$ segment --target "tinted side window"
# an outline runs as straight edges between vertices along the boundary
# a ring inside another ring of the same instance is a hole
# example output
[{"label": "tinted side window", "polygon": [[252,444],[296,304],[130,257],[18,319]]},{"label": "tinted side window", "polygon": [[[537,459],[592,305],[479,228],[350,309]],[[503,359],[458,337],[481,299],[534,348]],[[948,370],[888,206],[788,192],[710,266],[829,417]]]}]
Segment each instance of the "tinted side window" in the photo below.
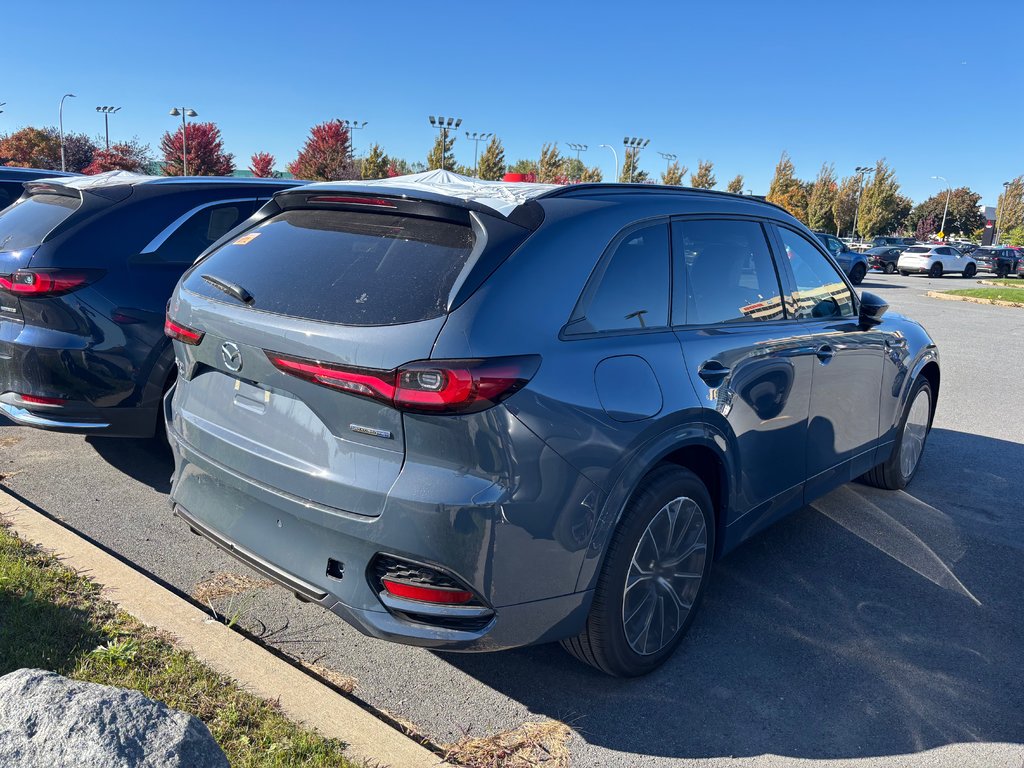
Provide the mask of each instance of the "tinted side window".
[{"label": "tinted side window", "polygon": [[668,224],[660,223],[631,231],[621,239],[610,256],[604,260],[585,291],[582,302],[582,312],[578,312],[571,324],[570,332],[579,333],[661,327],[668,326],[669,286],[669,255]]},{"label": "tinted side window", "polygon": [[254,205],[253,201],[235,202],[210,206],[197,212],[182,224],[159,246],[154,255],[157,260],[173,263],[191,263],[210,245],[240,223],[252,213]]},{"label": "tinted side window", "polygon": [[833,265],[805,238],[792,230],[779,226],[778,231],[782,240],[786,256],[795,280],[795,288],[793,298],[793,310],[798,318],[852,317],[854,313],[853,295]]},{"label": "tinted side window", "polygon": [[673,311],[674,323],[690,325],[777,319],[784,317],[778,280],[762,226],[751,221],[705,220],[701,221],[677,221],[672,223],[674,270]]}]

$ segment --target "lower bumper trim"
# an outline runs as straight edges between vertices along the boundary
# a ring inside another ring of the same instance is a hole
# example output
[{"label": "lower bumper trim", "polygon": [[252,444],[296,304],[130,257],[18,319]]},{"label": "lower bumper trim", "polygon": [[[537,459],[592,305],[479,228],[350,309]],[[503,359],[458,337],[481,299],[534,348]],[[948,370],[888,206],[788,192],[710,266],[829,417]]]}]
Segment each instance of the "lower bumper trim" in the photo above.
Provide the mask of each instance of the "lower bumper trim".
[{"label": "lower bumper trim", "polygon": [[49,418],[33,413],[23,408],[7,403],[0,403],[0,411],[14,422],[26,426],[57,429],[104,429],[109,427],[110,423],[90,422],[75,422]]}]

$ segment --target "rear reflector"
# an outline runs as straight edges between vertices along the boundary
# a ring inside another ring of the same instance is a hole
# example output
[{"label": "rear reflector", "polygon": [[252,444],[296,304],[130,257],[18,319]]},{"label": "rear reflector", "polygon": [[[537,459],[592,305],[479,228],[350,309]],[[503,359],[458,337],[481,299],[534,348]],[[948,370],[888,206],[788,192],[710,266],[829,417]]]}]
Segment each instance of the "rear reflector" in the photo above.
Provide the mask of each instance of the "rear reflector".
[{"label": "rear reflector", "polygon": [[68,293],[88,284],[103,272],[94,270],[19,270],[12,275],[0,276],[0,288],[19,295],[36,296],[50,296]]},{"label": "rear reflector", "polygon": [[471,592],[464,590],[445,589],[434,587],[428,587],[383,579],[382,583],[387,592],[397,597],[424,602],[439,604],[463,604],[472,601],[474,596]]},{"label": "rear reflector", "polygon": [[45,397],[23,394],[19,394],[20,398],[26,403],[44,405],[63,405],[66,401],[65,399],[52,397]]},{"label": "rear reflector", "polygon": [[168,316],[165,320],[164,332],[166,336],[177,340],[189,345],[198,345],[204,336],[203,332],[192,329],[180,324],[173,320]]},{"label": "rear reflector", "polygon": [[397,207],[394,203],[385,199],[351,196],[331,196],[321,195],[308,198],[308,202],[313,203],[337,203],[363,205],[393,208]]},{"label": "rear reflector", "polygon": [[390,371],[352,367],[302,358],[266,351],[267,357],[279,370],[311,382],[382,402],[404,411],[432,413],[469,413],[485,410],[507,398],[526,385],[539,368],[540,356],[523,356],[485,359],[420,361],[407,364]]}]

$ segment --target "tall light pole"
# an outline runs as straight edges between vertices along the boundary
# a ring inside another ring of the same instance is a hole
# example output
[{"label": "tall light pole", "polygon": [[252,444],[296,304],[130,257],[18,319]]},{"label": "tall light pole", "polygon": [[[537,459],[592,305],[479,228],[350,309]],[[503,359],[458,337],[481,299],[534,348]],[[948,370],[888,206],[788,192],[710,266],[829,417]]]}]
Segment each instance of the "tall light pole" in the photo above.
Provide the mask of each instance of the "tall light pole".
[{"label": "tall light pole", "polygon": [[629,183],[632,183],[634,174],[638,161],[640,151],[650,143],[650,139],[646,139],[637,137],[627,137],[623,138],[623,143],[626,148],[625,153],[628,160],[632,151],[632,162],[629,167]]},{"label": "tall light pole", "polygon": [[746,191],[747,195],[752,196],[753,196],[753,192],[751,189],[747,189]]},{"label": "tall light pole", "polygon": [[611,145],[605,144],[598,145],[602,148],[607,148],[612,151],[615,159],[615,172],[614,181],[617,182],[619,177],[619,168],[617,154],[616,150]]},{"label": "tall light pole", "polygon": [[677,160],[677,155],[672,153],[665,153],[659,151],[659,155],[666,160],[666,177],[667,175],[671,164]]},{"label": "tall light pole", "polygon": [[106,148],[108,151],[110,147],[109,136],[109,116],[119,111],[122,107],[106,106],[97,106],[96,111],[103,114],[105,125],[105,142]]},{"label": "tall light pole", "polygon": [[360,125],[360,121],[356,120],[341,120],[342,124],[350,131],[350,157],[355,158],[354,139],[353,131],[365,128],[368,123],[364,120]]},{"label": "tall light pole", "polygon": [[475,142],[474,157],[474,177],[479,178],[478,167],[478,152],[479,142],[483,140],[489,140],[494,134],[490,132],[484,133],[475,132],[471,133],[467,131],[465,134],[467,138]]},{"label": "tall light pole", "polygon": [[182,151],[183,169],[182,176],[187,176],[187,128],[186,117],[197,117],[198,114],[193,108],[182,107],[175,107],[170,110],[169,114],[176,117],[180,115],[182,119],[182,140],[183,147]]},{"label": "tall light pole", "polygon": [[59,108],[59,135],[61,159],[61,170],[65,172],[66,168],[64,140],[62,117],[62,112],[64,100],[69,97],[76,98],[75,94],[67,93],[61,97]]},{"label": "tall light pole", "polygon": [[852,236],[856,239],[859,219],[859,209],[863,194],[863,174],[872,170],[869,166],[859,166],[854,169],[858,176],[858,186],[859,190],[856,209],[855,210],[855,219]]},{"label": "tall light pole", "polygon": [[1008,197],[1010,187],[1012,182],[1003,182],[1004,191],[1000,205],[998,200],[997,203],[997,209],[996,234],[1001,242],[1002,229],[1001,226]]},{"label": "tall light pole", "polygon": [[430,115],[428,118],[431,125],[439,129],[441,133],[441,170],[445,170],[447,139],[448,130],[457,130],[460,126],[462,122],[462,118],[457,118],[438,116],[437,117]]},{"label": "tall light pole", "polygon": [[567,145],[571,150],[576,152],[577,168],[581,167],[580,153],[588,150],[588,145],[580,143],[567,142]]},{"label": "tall light pole", "polygon": [[951,188],[948,182],[944,177],[938,176],[932,176],[931,178],[935,180],[940,180],[947,184],[947,193],[941,225],[940,226],[940,231],[941,239],[945,242],[945,224],[951,192]]}]

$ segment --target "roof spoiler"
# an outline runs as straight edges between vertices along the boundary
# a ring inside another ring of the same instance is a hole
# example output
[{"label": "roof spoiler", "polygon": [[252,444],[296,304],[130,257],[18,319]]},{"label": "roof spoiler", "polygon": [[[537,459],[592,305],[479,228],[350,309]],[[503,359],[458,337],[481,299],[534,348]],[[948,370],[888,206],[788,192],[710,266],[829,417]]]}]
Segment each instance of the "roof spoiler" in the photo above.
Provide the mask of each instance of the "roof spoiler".
[{"label": "roof spoiler", "polygon": [[99,186],[82,189],[66,185],[57,179],[44,179],[24,182],[25,195],[29,196],[41,194],[58,195],[80,199],[84,199],[85,192],[116,202],[126,199],[132,194],[132,186],[128,184],[119,184],[108,186]]}]

